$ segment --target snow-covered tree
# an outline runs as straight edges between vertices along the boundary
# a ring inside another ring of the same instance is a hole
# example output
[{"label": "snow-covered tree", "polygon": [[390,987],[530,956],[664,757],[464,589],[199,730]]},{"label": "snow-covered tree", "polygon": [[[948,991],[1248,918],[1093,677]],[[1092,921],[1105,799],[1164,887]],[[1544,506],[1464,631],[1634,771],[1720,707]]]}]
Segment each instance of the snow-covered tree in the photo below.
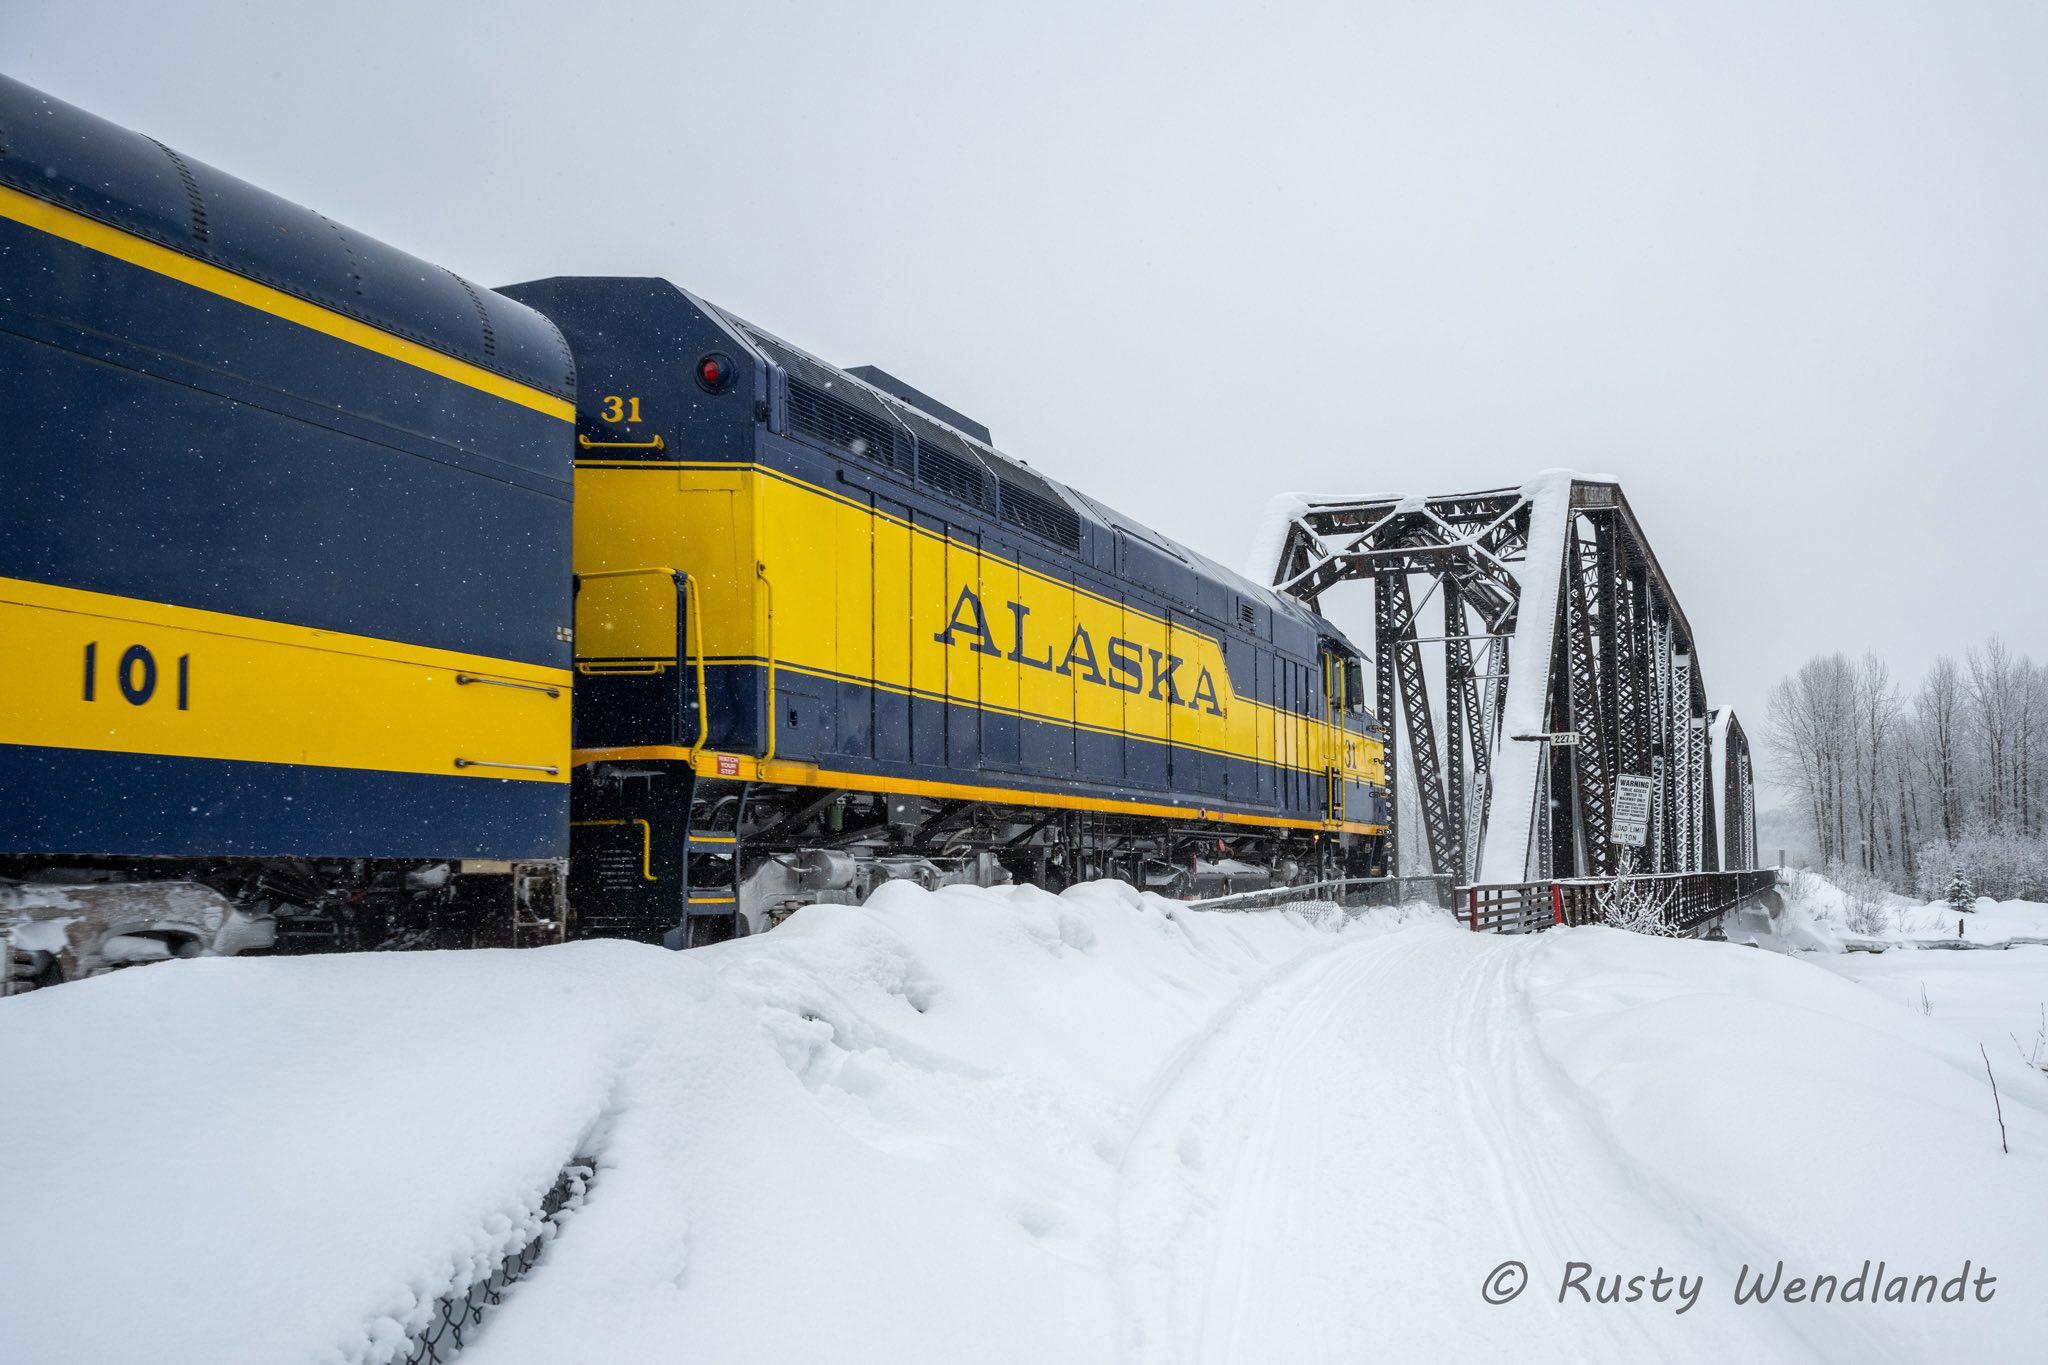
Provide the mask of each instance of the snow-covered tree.
[{"label": "snow-covered tree", "polygon": [[1953,867],[1945,894],[1945,898],[1950,907],[1960,912],[1970,912],[1974,910],[1975,892],[1969,877],[1962,864],[1958,861]]},{"label": "snow-covered tree", "polygon": [[1852,868],[1879,879],[1890,889],[1943,900],[1949,875],[1958,864],[1968,869],[1975,892],[1995,898],[2048,899],[2048,669],[2014,654],[1995,636],[1963,659],[1939,658],[1907,706],[1880,660],[1835,654],[1812,659],[1770,692],[1765,737],[1780,780],[1797,792],[1796,810],[1824,869]]},{"label": "snow-covered tree", "polygon": [[1826,868],[1826,878],[1842,893],[1844,922],[1851,932],[1868,936],[1879,934],[1889,926],[1890,918],[1887,912],[1890,889],[1885,879],[1854,864],[1838,862]]},{"label": "snow-covered tree", "polygon": [[1623,847],[1619,852],[1615,874],[1597,895],[1603,924],[1628,931],[1656,936],[1678,936],[1680,932],[1671,921],[1668,913],[1671,901],[1669,884],[1636,874],[1637,850]]}]

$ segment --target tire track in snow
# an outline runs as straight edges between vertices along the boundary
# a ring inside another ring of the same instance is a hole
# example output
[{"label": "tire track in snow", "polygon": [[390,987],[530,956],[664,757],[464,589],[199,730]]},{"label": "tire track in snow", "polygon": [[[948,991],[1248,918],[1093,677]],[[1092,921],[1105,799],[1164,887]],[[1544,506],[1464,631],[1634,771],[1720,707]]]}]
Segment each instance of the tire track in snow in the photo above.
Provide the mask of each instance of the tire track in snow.
[{"label": "tire track in snow", "polygon": [[1330,970],[1339,950],[1302,957],[1252,983],[1166,1068],[1148,1100],[1120,1165],[1124,1189],[1119,1205],[1119,1241],[1113,1265],[1120,1296],[1124,1357],[1134,1362],[1176,1360],[1174,1339],[1168,1328],[1180,1243],[1214,1219],[1220,1202],[1200,1178],[1208,1153],[1240,1140],[1248,1113],[1233,1102],[1237,1089],[1261,1077],[1261,1051],[1279,1031],[1292,999]]},{"label": "tire track in snow", "polygon": [[[1557,1302],[1557,1281],[1567,1260],[1591,1261],[1600,1271],[1720,1271],[1719,1258],[1699,1242],[1697,1222],[1625,1163],[1586,1104],[1541,1051],[1522,974],[1539,940],[1478,937],[1454,930],[1419,929],[1342,945],[1287,974],[1223,1022],[1148,1114],[1125,1159],[1118,1256],[1124,1358],[1134,1365],[1259,1361],[1455,1361],[1808,1360],[1808,1351],[1753,1318],[1699,1311],[1677,1319],[1673,1304],[1595,1305]],[[1498,1308],[1482,1302],[1479,1285],[1493,1266],[1512,1258],[1528,1264],[1532,1282],[1519,1301]]]}]

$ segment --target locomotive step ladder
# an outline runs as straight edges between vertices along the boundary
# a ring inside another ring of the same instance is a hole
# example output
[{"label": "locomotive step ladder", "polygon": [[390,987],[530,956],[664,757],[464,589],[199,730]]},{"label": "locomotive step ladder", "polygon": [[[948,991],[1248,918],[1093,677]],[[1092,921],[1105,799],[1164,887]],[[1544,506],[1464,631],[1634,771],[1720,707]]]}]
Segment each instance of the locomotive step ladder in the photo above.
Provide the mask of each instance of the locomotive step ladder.
[{"label": "locomotive step ladder", "polygon": [[679,927],[683,946],[696,946],[733,936],[738,930],[740,884],[743,876],[742,831],[750,785],[743,781],[699,777],[693,790],[684,850],[684,923]]}]

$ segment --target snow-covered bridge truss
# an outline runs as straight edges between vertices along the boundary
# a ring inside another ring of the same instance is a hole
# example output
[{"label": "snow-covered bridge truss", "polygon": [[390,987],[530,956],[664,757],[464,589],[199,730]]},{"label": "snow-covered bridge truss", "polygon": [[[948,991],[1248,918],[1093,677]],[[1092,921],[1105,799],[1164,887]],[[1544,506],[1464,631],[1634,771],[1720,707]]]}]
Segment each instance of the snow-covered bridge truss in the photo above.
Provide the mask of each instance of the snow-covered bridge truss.
[{"label": "snow-covered bridge truss", "polygon": [[1523,487],[1443,496],[1286,499],[1264,565],[1277,587],[1313,605],[1340,582],[1371,580],[1375,605],[1377,699],[1391,741],[1388,783],[1413,782],[1429,868],[1470,883],[1607,875],[1625,847],[1638,847],[1637,871],[1711,871],[1755,867],[1754,806],[1747,741],[1731,712],[1709,710],[1691,628],[1618,483],[1552,471]]}]

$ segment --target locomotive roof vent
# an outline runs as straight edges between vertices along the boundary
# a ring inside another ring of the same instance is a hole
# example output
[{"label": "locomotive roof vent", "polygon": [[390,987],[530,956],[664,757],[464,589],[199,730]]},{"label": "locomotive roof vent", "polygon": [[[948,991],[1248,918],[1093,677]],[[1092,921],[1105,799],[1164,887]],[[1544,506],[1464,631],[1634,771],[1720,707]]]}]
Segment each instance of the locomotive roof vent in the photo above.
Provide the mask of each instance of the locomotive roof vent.
[{"label": "locomotive roof vent", "polygon": [[874,366],[849,367],[846,373],[909,404],[966,434],[985,445],[994,445],[988,428]]}]

